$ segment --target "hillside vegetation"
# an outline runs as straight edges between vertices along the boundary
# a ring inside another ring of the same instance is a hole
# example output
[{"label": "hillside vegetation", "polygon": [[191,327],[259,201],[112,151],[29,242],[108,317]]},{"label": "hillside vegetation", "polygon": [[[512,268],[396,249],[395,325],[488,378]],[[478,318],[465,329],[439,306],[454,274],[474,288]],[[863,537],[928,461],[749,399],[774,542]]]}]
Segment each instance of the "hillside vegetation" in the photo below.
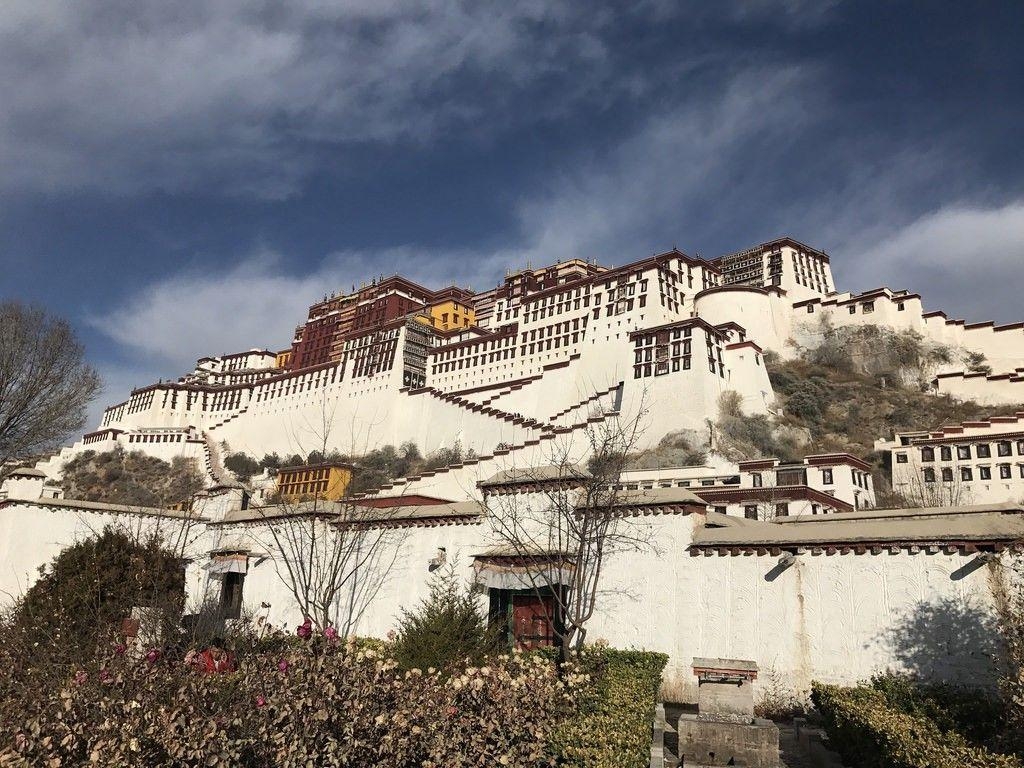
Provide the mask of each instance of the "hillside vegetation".
[{"label": "hillside vegetation", "polygon": [[137,451],[127,452],[120,448],[104,452],[84,451],[65,465],[61,484],[66,497],[81,500],[130,505],[160,507],[188,501],[191,495],[203,487],[203,479],[193,460],[182,457],[176,458],[170,463]]},{"label": "hillside vegetation", "polygon": [[[773,456],[792,460],[812,452],[849,452],[883,469],[882,457],[874,455],[873,442],[899,431],[927,430],[989,416],[1011,414],[1024,409],[1024,405],[984,406],[971,401],[960,401],[925,391],[937,363],[952,360],[953,351],[927,343],[915,332],[897,332],[875,326],[834,330],[818,348],[800,350],[798,359],[784,361],[769,352],[764,359],[777,399],[778,417],[744,415],[739,408],[739,398],[730,392],[722,399],[718,430],[718,450],[729,458],[740,459]],[[977,356],[971,356],[972,363],[980,366]]]},{"label": "hillside vegetation", "polygon": [[363,454],[343,454],[337,451],[328,452],[314,451],[304,457],[298,454],[282,457],[275,453],[265,455],[260,461],[242,452],[229,453],[224,460],[225,467],[234,473],[239,480],[246,483],[265,469],[274,470],[284,467],[318,464],[324,462],[343,462],[353,465],[353,478],[348,492],[352,494],[361,493],[380,486],[396,478],[406,477],[453,464],[476,456],[472,449],[465,449],[458,443],[450,447],[442,447],[424,458],[415,442],[408,441],[397,447],[387,444]]}]

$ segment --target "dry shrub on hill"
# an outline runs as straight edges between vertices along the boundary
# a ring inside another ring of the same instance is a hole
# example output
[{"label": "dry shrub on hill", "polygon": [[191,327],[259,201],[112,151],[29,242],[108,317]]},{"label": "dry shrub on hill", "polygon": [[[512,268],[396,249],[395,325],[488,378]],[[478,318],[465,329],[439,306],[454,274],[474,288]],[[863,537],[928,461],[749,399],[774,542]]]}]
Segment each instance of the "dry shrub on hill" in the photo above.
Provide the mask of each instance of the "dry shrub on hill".
[{"label": "dry shrub on hill", "polygon": [[769,351],[764,359],[777,400],[777,415],[744,415],[738,406],[738,397],[723,396],[717,428],[718,450],[732,460],[775,456],[786,460],[817,452],[847,452],[872,463],[877,468],[876,483],[886,488],[888,473],[882,457],[874,452],[874,441],[899,431],[928,430],[963,421],[1016,413],[1023,405],[986,406],[924,391],[923,384],[936,364],[950,360],[948,348],[927,345],[918,334],[868,326],[853,329],[833,329],[818,347],[802,349],[799,358],[785,361]]},{"label": "dry shrub on hill", "polygon": [[693,429],[668,433],[659,442],[657,446],[640,451],[630,457],[628,464],[630,469],[646,469],[663,467],[694,466],[703,465],[707,459],[707,448],[697,447],[706,442],[706,438]]},{"label": "dry shrub on hill", "polygon": [[139,506],[160,507],[187,501],[197,491],[203,487],[203,480],[193,460],[179,456],[169,463],[137,451],[129,452],[117,448],[107,452],[84,451],[65,465],[61,483],[66,497],[80,500]]}]

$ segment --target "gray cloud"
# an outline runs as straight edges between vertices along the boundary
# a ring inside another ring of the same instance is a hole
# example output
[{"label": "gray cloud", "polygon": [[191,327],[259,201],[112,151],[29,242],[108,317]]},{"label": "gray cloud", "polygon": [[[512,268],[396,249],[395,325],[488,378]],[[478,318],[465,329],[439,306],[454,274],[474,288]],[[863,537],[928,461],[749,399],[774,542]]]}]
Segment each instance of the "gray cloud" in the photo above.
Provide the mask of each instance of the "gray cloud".
[{"label": "gray cloud", "polygon": [[[824,74],[808,67],[748,68],[726,77],[714,96],[695,95],[652,113],[635,132],[602,154],[563,158],[540,183],[514,205],[518,228],[505,244],[489,249],[393,248],[332,253],[315,269],[297,275],[282,255],[258,253],[226,272],[195,272],[156,281],[112,313],[92,319],[93,324],[124,347],[180,372],[198,355],[258,346],[282,347],[289,342],[292,326],[304,318],[306,306],[324,293],[347,288],[376,272],[399,272],[432,286],[448,280],[482,289],[498,283],[506,268],[578,256],[618,264],[675,244],[693,253],[711,233],[721,233],[738,248],[774,235],[789,234],[831,251],[840,288],[859,290],[886,284],[922,292],[927,306],[974,319],[1018,320],[1024,256],[1024,208],[1020,201],[952,202],[920,211],[921,191],[946,188],[935,181],[955,175],[961,159],[944,151],[938,136],[924,149],[850,145],[829,156],[831,177],[811,197],[800,193],[800,168],[787,173],[786,152],[808,153],[807,137],[822,128],[823,116],[837,114]],[[771,198],[759,232],[736,228],[758,198]]]},{"label": "gray cloud", "polygon": [[843,250],[840,258],[841,274],[853,288],[866,288],[887,284],[895,288],[907,288],[921,292],[927,309],[943,309],[952,317],[961,317],[969,321],[1009,322],[1024,319],[1019,297],[1024,293],[1024,199],[1001,205],[981,207],[960,204],[951,204],[924,215],[877,238],[868,238]]},{"label": "gray cloud", "polygon": [[545,99],[538,98],[530,113],[513,113],[487,124],[542,119],[566,111],[582,97],[604,98],[615,85],[600,35],[609,19],[568,2],[463,3],[385,0],[338,2],[311,0],[282,4],[236,0],[166,2],[162,0],[65,2],[61,0],[8,0],[0,17],[0,190],[100,189],[109,194],[159,190],[200,190],[275,198],[294,193],[315,164],[315,149],[325,143],[357,145],[361,142],[426,141],[452,125],[479,127],[478,118],[503,106],[509,97],[538,80],[551,77],[561,86]]},{"label": "gray cloud", "polygon": [[282,347],[290,343],[292,326],[304,319],[306,307],[326,292],[349,289],[351,283],[372,277],[368,272],[400,273],[434,287],[449,281],[482,289],[498,284],[506,269],[580,256],[617,264],[643,256],[647,249],[670,247],[656,232],[687,235],[681,216],[693,207],[725,195],[729,180],[744,162],[740,151],[754,141],[778,142],[799,116],[798,98],[806,100],[814,80],[795,68],[738,74],[713,102],[688,103],[650,118],[639,131],[606,154],[583,163],[568,163],[517,206],[518,235],[504,247],[483,251],[404,247],[332,253],[313,271],[294,275],[280,254],[259,252],[225,272],[197,271],[157,281],[108,314],[93,318],[91,324],[124,347],[183,370],[198,356],[258,346]]}]

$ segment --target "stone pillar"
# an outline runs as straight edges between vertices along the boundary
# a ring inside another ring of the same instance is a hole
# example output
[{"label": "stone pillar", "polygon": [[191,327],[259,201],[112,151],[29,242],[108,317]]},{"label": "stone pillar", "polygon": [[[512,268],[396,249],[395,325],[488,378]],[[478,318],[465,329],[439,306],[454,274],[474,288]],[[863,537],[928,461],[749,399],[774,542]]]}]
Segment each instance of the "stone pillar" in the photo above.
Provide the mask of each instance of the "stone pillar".
[{"label": "stone pillar", "polygon": [[698,680],[698,712],[701,719],[725,720],[749,723],[754,718],[753,682],[757,677],[758,667],[754,661],[714,658],[694,658],[693,663],[693,670]]}]

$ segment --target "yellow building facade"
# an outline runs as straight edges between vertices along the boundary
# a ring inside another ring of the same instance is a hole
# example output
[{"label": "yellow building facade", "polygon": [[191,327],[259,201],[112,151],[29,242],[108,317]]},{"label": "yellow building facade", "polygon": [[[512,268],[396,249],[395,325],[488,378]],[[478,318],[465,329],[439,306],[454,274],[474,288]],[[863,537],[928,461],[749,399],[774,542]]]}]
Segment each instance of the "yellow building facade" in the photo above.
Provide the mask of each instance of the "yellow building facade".
[{"label": "yellow building facade", "polygon": [[340,463],[326,463],[317,465],[286,467],[277,471],[277,491],[282,501],[293,501],[316,498],[334,501],[344,498],[352,478],[352,465]]},{"label": "yellow building facade", "polygon": [[421,322],[441,331],[448,331],[471,327],[476,325],[475,309],[454,300],[445,300],[425,308],[417,318]]}]

